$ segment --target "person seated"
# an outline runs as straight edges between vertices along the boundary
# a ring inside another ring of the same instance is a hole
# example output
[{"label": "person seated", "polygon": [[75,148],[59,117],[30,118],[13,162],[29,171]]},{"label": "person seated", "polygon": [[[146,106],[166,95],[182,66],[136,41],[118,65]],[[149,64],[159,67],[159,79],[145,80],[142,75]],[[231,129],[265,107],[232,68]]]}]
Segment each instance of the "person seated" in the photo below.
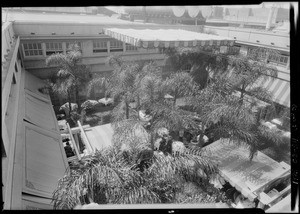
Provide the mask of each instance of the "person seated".
[{"label": "person seated", "polygon": [[73,151],[71,146],[70,145],[68,140],[66,143],[66,146],[64,147],[66,154],[67,158],[71,157],[75,155]]}]

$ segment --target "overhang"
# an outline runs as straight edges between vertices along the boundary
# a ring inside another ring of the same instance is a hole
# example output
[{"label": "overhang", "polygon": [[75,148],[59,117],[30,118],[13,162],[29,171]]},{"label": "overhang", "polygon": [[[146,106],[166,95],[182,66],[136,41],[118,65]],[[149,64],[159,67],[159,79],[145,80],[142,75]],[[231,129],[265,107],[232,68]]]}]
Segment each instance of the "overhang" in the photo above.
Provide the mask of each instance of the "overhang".
[{"label": "overhang", "polygon": [[105,34],[118,40],[138,47],[148,48],[152,48],[165,47],[165,48],[172,47],[185,47],[208,46],[233,46],[234,42],[233,38],[222,37],[214,35],[195,32],[185,30],[177,29],[132,29],[110,28],[103,29]]},{"label": "overhang", "polygon": [[263,87],[270,92],[273,96],[273,101],[289,108],[290,106],[290,83],[291,82],[280,79],[277,78],[272,80],[271,78],[266,81],[265,81],[262,79],[258,81],[255,85],[256,86],[261,86]]},{"label": "overhang", "polygon": [[242,146],[238,147],[235,143],[229,143],[229,139],[221,139],[205,147],[209,154],[211,160],[217,164],[220,171],[221,176],[226,180],[246,197],[250,200],[253,201],[263,189],[267,185],[276,179],[287,173],[289,173],[290,167],[284,166],[259,151],[252,161],[249,160],[249,149]]}]

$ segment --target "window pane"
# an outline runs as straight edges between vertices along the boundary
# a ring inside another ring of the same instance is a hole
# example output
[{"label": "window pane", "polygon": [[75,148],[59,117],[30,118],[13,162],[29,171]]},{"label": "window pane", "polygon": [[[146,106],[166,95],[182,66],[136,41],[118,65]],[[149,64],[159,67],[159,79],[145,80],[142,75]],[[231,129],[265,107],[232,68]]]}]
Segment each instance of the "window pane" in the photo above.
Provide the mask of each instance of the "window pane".
[{"label": "window pane", "polygon": [[38,51],[36,50],[34,50],[34,55],[38,55]]},{"label": "window pane", "polygon": [[62,43],[59,43],[59,49],[62,49]]},{"label": "window pane", "polygon": [[32,49],[30,52],[31,57],[32,56],[34,55],[34,51]]},{"label": "window pane", "polygon": [[25,51],[25,56],[29,56],[29,52],[27,51]]},{"label": "window pane", "polygon": [[32,44],[28,44],[29,49],[30,49],[34,48],[32,46]]},{"label": "window pane", "polygon": [[42,49],[41,46],[40,42],[39,44],[38,42],[38,49]]},{"label": "window pane", "polygon": [[25,50],[29,48],[28,47],[27,44],[23,44]]},{"label": "window pane", "polygon": [[50,49],[54,49],[54,44],[52,43],[50,43]]},{"label": "window pane", "polygon": [[42,50],[39,50],[39,55],[43,55],[42,52]]},{"label": "window pane", "polygon": [[37,49],[37,44],[35,42],[33,45],[33,49]]}]

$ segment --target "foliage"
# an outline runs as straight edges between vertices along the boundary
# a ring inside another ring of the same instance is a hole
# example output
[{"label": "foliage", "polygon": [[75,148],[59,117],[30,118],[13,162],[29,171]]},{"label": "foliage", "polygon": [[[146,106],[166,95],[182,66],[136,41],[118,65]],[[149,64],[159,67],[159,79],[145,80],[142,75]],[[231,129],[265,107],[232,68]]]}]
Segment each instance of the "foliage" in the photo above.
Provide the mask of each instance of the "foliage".
[{"label": "foliage", "polygon": [[[86,85],[91,78],[91,74],[89,68],[84,65],[80,64],[81,57],[81,53],[77,44],[70,45],[70,50],[65,54],[57,53],[53,54],[46,59],[46,66],[53,66],[59,69],[55,75],[57,77],[50,79],[52,90],[62,96],[66,96],[68,98],[68,102],[71,103],[71,94],[75,92],[75,101],[78,105],[78,109],[80,112],[80,107],[79,92],[80,88]],[[70,110],[71,113],[71,106],[69,106]]]},{"label": "foliage", "polygon": [[[113,147],[104,150],[98,151],[92,156],[85,157],[80,161],[73,163],[64,177],[60,180],[57,188],[53,195],[54,208],[59,209],[71,209],[77,204],[84,204],[92,202],[100,204],[108,203],[117,204],[127,203],[131,204],[136,203],[170,203],[174,201],[176,192],[182,190],[182,180],[189,181],[198,177],[196,171],[188,160],[193,160],[199,164],[199,157],[186,156],[188,157],[178,157],[166,156],[157,152],[154,152],[148,168],[141,169],[142,160],[139,152],[132,150],[126,151]],[[208,172],[213,172],[215,168],[210,168]]]}]

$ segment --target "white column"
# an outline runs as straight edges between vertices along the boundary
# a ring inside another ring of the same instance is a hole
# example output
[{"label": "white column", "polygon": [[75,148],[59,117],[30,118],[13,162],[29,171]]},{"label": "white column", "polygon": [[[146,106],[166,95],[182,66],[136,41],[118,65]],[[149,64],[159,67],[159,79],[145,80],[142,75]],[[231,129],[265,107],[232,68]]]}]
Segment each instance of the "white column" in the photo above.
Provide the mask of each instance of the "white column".
[{"label": "white column", "polygon": [[123,42],[123,52],[126,52],[126,44],[127,43]]},{"label": "white column", "polygon": [[107,45],[108,53],[110,53],[110,41],[107,41]]},{"label": "white column", "polygon": [[63,55],[64,54],[66,54],[66,42],[62,42]]},{"label": "white column", "polygon": [[42,45],[42,48],[43,56],[46,57],[46,44],[44,43],[40,44]]}]

